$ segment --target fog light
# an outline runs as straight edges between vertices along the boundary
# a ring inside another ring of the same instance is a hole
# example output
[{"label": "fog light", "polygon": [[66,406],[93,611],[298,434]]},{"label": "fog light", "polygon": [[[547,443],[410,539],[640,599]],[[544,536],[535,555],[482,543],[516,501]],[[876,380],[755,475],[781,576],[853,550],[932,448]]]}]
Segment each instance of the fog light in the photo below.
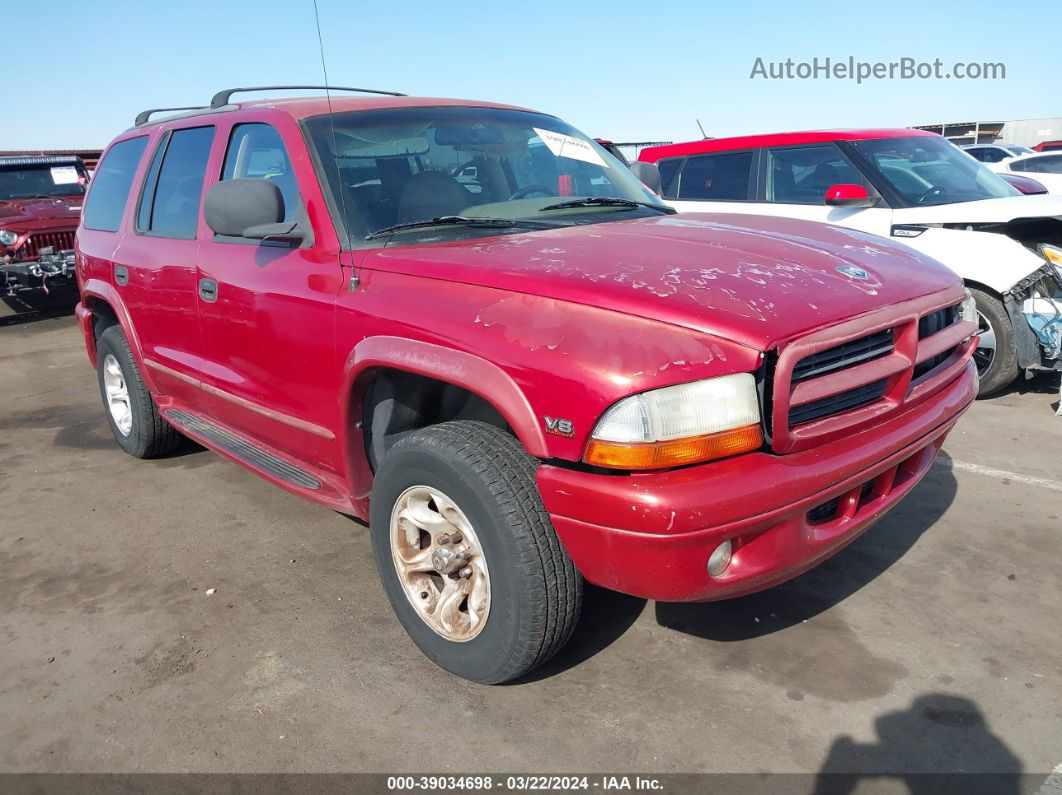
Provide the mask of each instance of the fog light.
[{"label": "fog light", "polygon": [[728,540],[720,544],[712,553],[707,564],[707,570],[710,576],[717,577],[721,575],[727,568],[731,561],[732,551],[732,542]]}]

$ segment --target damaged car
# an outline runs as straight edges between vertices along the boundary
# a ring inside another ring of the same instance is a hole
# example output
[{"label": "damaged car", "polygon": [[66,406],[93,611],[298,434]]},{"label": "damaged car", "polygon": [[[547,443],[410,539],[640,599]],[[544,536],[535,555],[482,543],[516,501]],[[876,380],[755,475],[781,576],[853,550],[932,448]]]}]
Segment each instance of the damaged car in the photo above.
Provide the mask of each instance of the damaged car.
[{"label": "damaged car", "polygon": [[947,265],[963,278],[976,300],[981,339],[975,354],[979,376],[979,394],[984,397],[1005,389],[1022,373],[1062,369],[1062,276],[1062,196],[1026,195],[939,135],[914,129],[875,129],[798,132],[705,140],[648,148],[641,152],[633,170],[673,206],[683,212],[733,212],[794,217],[850,227],[901,242]]},{"label": "damaged car", "polygon": [[74,238],[88,181],[88,174],[81,159],[75,156],[0,156],[0,296],[17,307],[34,303],[34,298],[51,295],[55,292],[76,291],[76,279],[74,269]]},{"label": "damaged car", "polygon": [[931,468],[943,442],[976,395],[976,309],[957,275],[917,251],[849,229],[788,219],[675,214],[597,143],[555,116],[509,105],[330,87],[331,96],[254,99],[236,95],[273,88],[221,90],[205,108],[152,121],[148,110],[105,151],[88,195],[77,237],[80,327],[117,446],[140,459],[171,454],[185,435],[296,495],[369,522],[338,550],[362,577],[375,568],[398,619],[421,650],[443,668],[471,680],[496,684],[522,676],[554,655],[577,627],[584,581],[641,597],[672,601],[712,601],[749,594],[795,577],[844,548],[902,500]]}]

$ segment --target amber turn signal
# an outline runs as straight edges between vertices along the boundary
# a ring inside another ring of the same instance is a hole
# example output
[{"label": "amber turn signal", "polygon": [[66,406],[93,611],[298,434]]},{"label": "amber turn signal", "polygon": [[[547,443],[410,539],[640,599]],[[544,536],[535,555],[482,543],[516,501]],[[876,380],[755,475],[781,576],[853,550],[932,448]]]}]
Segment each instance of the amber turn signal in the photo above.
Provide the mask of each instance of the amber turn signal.
[{"label": "amber turn signal", "polygon": [[622,443],[591,439],[585,455],[585,462],[594,466],[630,470],[643,470],[669,468],[701,462],[755,450],[764,444],[760,425],[751,425],[736,429],[704,435],[651,443]]}]

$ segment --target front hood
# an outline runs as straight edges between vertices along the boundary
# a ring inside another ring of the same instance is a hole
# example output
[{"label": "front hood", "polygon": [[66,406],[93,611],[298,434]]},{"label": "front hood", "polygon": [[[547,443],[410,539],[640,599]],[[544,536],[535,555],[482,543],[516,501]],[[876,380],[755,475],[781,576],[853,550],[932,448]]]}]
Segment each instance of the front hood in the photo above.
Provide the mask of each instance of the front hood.
[{"label": "front hood", "polygon": [[[1007,197],[969,202],[963,202],[920,207],[900,208],[893,211],[894,222],[917,224],[967,223],[1005,223],[1019,218],[1062,217],[1062,197],[1042,194]],[[1034,179],[1039,179],[1037,174],[1027,174]]]},{"label": "front hood", "polygon": [[16,199],[0,200],[0,228],[24,228],[40,226],[36,222],[56,219],[69,220],[76,226],[81,210],[83,196],[40,199]]},{"label": "front hood", "polygon": [[[459,282],[602,307],[723,337],[763,350],[787,338],[891,304],[958,285],[958,278],[943,266],[905,246],[847,228],[784,218],[730,214],[682,214],[427,244],[366,250],[362,267]],[[856,279],[841,270],[867,277]]]}]

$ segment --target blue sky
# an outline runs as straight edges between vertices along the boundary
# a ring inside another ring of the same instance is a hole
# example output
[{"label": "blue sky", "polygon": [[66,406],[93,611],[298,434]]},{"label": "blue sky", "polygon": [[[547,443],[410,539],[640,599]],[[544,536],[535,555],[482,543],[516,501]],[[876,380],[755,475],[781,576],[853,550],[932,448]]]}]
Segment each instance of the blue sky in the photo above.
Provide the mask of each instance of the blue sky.
[{"label": "blue sky", "polygon": [[[936,2],[823,3],[589,2],[541,0],[521,3],[404,0],[398,3],[318,0],[330,77],[333,84],[388,88],[412,94],[496,100],[557,114],[589,134],[620,140],[683,140],[698,137],[697,117],[712,136],[840,126],[903,126],[930,122],[1062,116],[1057,43],[1045,32],[1024,36],[1014,31],[1062,30],[1062,3],[1057,0]],[[0,149],[102,146],[147,106],[204,104],[215,90],[234,85],[321,82],[321,71],[312,0],[202,1],[61,0],[57,3],[17,3],[5,17],[9,77]],[[863,83],[829,80],[764,81],[748,79],[756,56],[769,61],[852,56],[864,61],[921,60],[1005,62],[1007,80],[889,80]]]}]

